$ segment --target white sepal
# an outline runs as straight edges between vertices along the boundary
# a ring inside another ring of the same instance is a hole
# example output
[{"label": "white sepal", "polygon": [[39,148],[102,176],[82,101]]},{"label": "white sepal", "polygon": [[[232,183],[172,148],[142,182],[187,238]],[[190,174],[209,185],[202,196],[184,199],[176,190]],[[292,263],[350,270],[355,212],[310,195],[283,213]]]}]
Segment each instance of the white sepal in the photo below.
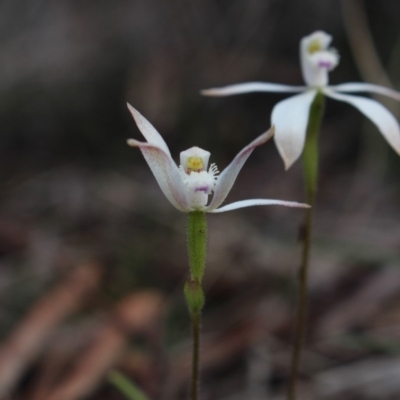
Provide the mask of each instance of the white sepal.
[{"label": "white sepal", "polygon": [[222,207],[213,210],[208,212],[217,213],[224,212],[233,210],[246,207],[255,206],[279,205],[281,206],[301,208],[310,208],[310,206],[306,204],[302,203],[286,201],[270,199],[247,199],[249,200],[244,200],[232,203]]},{"label": "white sepal", "polygon": [[170,155],[166,153],[163,149],[152,144],[144,142],[140,142],[130,138],[127,142],[130,146],[139,148],[148,164],[162,191],[169,201],[179,210],[185,212],[190,211],[185,187],[182,179],[180,170],[172,159]]},{"label": "white sepal", "polygon": [[133,117],[139,129],[145,138],[148,143],[153,144],[157,146],[163,150],[166,154],[170,155],[169,149],[167,145],[162,137],[149,121],[142,115],[133,107],[127,102],[127,106]]},{"label": "white sepal", "polygon": [[328,97],[351,104],[368,118],[377,126],[381,133],[396,152],[400,155],[400,127],[395,117],[382,105],[376,101],[371,99],[357,96],[346,95],[333,92],[325,88],[324,92]]},{"label": "white sepal", "polygon": [[396,100],[400,101],[400,92],[383,86],[368,83],[356,82],[346,83],[333,86],[330,86],[327,88],[336,92],[352,93],[361,92],[365,92],[374,93],[382,95],[387,96]]},{"label": "white sepal", "polygon": [[253,92],[299,92],[303,91],[307,88],[303,86],[292,86],[288,85],[271,83],[263,82],[251,82],[247,83],[236,84],[218,88],[213,88],[202,90],[201,94],[208,96],[225,96],[241,94]]},{"label": "white sepal", "polygon": [[284,100],[276,104],[272,112],[271,118],[271,122],[275,127],[275,142],[279,152],[284,162],[286,170],[296,161],[303,151],[309,116],[310,107],[317,93],[315,89]]},{"label": "white sepal", "polygon": [[222,172],[217,179],[216,185],[211,203],[206,207],[205,211],[209,212],[219,207],[225,199],[230,191],[243,165],[254,149],[267,141],[274,135],[274,127],[271,127],[268,131],[261,135],[240,151],[231,163]]}]

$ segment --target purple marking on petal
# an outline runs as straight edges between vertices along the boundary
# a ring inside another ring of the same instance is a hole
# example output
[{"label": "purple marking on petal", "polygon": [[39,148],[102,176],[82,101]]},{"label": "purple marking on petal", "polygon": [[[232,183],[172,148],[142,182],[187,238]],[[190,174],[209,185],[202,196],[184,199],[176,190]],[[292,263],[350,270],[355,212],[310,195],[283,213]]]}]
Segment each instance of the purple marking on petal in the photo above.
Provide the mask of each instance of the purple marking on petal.
[{"label": "purple marking on petal", "polygon": [[318,62],[318,66],[322,68],[325,68],[330,69],[332,67],[332,63],[328,61],[324,61],[322,60]]},{"label": "purple marking on petal", "polygon": [[209,190],[209,186],[199,186],[201,187],[196,187],[195,190],[195,192],[197,192],[201,191],[205,193],[207,193]]}]

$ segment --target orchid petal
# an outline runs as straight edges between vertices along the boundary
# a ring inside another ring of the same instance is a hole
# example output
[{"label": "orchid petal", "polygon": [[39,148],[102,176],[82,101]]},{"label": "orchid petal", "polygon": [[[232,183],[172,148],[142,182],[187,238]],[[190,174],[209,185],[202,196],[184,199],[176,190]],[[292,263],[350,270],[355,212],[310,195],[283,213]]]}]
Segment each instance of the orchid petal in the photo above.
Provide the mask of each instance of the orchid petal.
[{"label": "orchid petal", "polygon": [[240,151],[231,163],[222,171],[217,180],[216,185],[211,203],[205,208],[206,212],[213,210],[220,206],[227,196],[233,185],[243,165],[254,149],[258,146],[268,141],[274,134],[274,127],[271,127],[269,130],[261,135]]},{"label": "orchid petal", "polygon": [[317,93],[316,89],[292,97],[284,100],[276,104],[272,112],[271,120],[275,128],[275,142],[279,152],[284,162],[286,170],[296,161],[301,154],[304,146],[309,115],[310,107]]},{"label": "orchid petal", "polygon": [[370,92],[379,94],[387,96],[399,101],[400,101],[400,92],[383,86],[368,83],[354,82],[349,82],[351,83],[346,83],[328,87],[337,92],[343,92],[347,93],[358,92]]},{"label": "orchid petal", "polygon": [[167,154],[164,149],[154,144],[145,142],[140,142],[133,139],[129,139],[128,144],[133,147],[138,147],[141,151],[160,187],[167,199],[179,210],[185,212],[191,211],[188,204],[185,187],[179,169],[168,152]]},{"label": "orchid petal", "polygon": [[329,90],[324,90],[324,92],[327,96],[340,101],[346,102],[352,105],[356,108],[374,123],[378,128],[383,136],[398,154],[400,155],[400,127],[395,117],[382,105],[374,100],[368,98],[346,95],[335,93]]},{"label": "orchid petal", "polygon": [[147,142],[156,146],[163,150],[166,154],[170,156],[170,152],[168,147],[163,138],[148,120],[142,115],[133,107],[127,102],[127,106],[133,117],[139,129],[147,141]]},{"label": "orchid petal", "polygon": [[251,82],[245,83],[231,85],[219,88],[213,88],[202,90],[201,94],[208,96],[224,96],[240,94],[254,92],[300,92],[306,90],[306,87],[302,86],[292,86],[288,85],[263,82]]},{"label": "orchid petal", "polygon": [[310,208],[310,206],[306,204],[302,203],[287,201],[268,199],[251,199],[247,200],[244,200],[232,203],[227,205],[220,208],[215,209],[209,212],[217,213],[229,211],[241,208],[253,206],[281,205],[282,206],[302,208]]}]

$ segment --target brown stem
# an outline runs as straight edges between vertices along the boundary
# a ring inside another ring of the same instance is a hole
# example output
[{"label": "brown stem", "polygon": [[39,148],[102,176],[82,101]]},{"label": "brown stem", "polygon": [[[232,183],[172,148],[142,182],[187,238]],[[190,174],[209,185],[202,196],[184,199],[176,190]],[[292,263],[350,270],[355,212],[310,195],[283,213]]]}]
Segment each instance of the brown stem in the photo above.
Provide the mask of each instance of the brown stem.
[{"label": "brown stem", "polygon": [[191,400],[199,400],[199,362],[200,334],[200,312],[198,313],[194,313],[191,315],[192,319],[192,331],[193,343],[192,368],[191,391]]},{"label": "brown stem", "polygon": [[[303,227],[303,243],[301,264],[299,272],[299,287],[297,297],[297,314],[295,330],[295,336],[292,354],[290,380],[288,390],[288,400],[295,400],[296,396],[296,386],[301,356],[305,333],[308,298],[308,267],[309,263],[312,239],[312,229],[313,209],[312,207],[306,210],[305,223]],[[314,205],[314,198],[309,198],[307,202],[312,206]]]},{"label": "brown stem", "polygon": [[288,389],[288,400],[296,400],[296,386],[301,359],[301,355],[305,333],[307,307],[308,275],[310,256],[312,241],[312,225],[315,194],[316,193],[318,176],[318,136],[324,108],[324,97],[322,93],[318,93],[315,98],[310,108],[306,139],[303,155],[303,165],[305,180],[307,203],[312,207],[306,210],[305,221],[302,231],[303,244],[301,262],[299,273],[299,286],[297,300],[297,313],[294,342],[291,363],[291,371]]}]

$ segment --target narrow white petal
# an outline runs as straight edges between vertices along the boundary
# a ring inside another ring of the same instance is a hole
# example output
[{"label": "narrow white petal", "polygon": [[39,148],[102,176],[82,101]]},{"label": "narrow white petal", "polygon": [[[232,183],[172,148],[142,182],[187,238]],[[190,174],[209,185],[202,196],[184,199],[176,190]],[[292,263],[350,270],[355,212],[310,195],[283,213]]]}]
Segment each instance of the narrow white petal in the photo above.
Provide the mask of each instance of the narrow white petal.
[{"label": "narrow white petal", "polygon": [[159,147],[154,144],[144,142],[140,142],[133,139],[129,139],[128,144],[133,147],[138,147],[141,151],[160,187],[167,199],[179,210],[185,212],[191,211],[188,204],[185,187],[179,169],[169,154],[166,153],[163,148]]},{"label": "narrow white petal", "polygon": [[290,86],[288,85],[263,82],[251,82],[245,83],[231,85],[219,88],[213,88],[202,90],[201,94],[208,96],[224,96],[240,94],[252,92],[299,92],[303,91],[307,88],[303,86]]},{"label": "narrow white petal", "polygon": [[162,149],[166,154],[171,155],[167,145],[162,137],[149,121],[144,117],[133,107],[127,102],[127,106],[133,117],[139,129],[147,141],[147,142],[156,146]]},{"label": "narrow white petal", "polygon": [[274,127],[271,127],[269,130],[261,135],[240,151],[231,163],[222,172],[217,179],[216,185],[211,203],[205,208],[205,212],[215,209],[220,206],[227,196],[233,185],[243,165],[254,149],[267,141],[274,135]]},{"label": "narrow white petal", "polygon": [[368,98],[346,95],[335,93],[329,90],[325,90],[324,92],[327,96],[340,101],[346,102],[352,105],[356,108],[368,118],[377,126],[381,133],[396,152],[400,155],[400,127],[395,117],[382,105],[376,101]]},{"label": "narrow white petal", "polygon": [[292,97],[284,100],[276,104],[272,112],[271,120],[275,128],[275,142],[287,170],[298,158],[302,152],[304,145],[309,116],[310,107],[316,95],[316,90],[312,90]]},{"label": "narrow white petal", "polygon": [[400,92],[383,86],[368,83],[354,82],[346,83],[328,87],[337,92],[353,93],[358,92],[368,92],[375,93],[387,96],[399,101],[400,101]]},{"label": "narrow white petal", "polygon": [[251,199],[247,200],[244,200],[232,203],[227,205],[220,208],[215,209],[208,212],[217,213],[224,212],[233,210],[246,207],[255,206],[279,205],[281,206],[301,208],[310,208],[310,206],[306,204],[295,202],[285,201],[281,200],[263,199]]}]

